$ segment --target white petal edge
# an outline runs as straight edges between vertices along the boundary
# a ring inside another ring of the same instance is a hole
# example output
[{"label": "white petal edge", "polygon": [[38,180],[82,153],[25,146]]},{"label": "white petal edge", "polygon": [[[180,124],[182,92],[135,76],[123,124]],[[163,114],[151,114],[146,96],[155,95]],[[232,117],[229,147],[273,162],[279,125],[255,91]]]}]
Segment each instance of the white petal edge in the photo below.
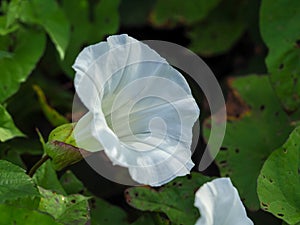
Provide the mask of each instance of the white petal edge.
[{"label": "white petal edge", "polygon": [[84,149],[91,152],[96,152],[102,150],[103,150],[103,146],[100,143],[95,137],[91,135],[92,132],[93,116],[91,112],[88,112],[82,117],[81,118],[76,124],[73,131],[75,140],[76,140],[76,145],[80,148]]},{"label": "white petal edge", "polygon": [[199,209],[201,216],[198,220],[195,225],[253,225],[253,223],[247,216],[246,211],[240,199],[237,189],[233,185],[230,178],[218,178],[206,183],[200,187],[198,191],[196,192],[194,205]]}]

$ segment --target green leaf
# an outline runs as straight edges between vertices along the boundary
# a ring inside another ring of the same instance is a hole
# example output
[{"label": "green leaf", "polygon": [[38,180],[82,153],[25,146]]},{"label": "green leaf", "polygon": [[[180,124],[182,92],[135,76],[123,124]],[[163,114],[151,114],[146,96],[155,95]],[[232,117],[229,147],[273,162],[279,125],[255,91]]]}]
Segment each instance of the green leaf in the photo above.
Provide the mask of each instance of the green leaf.
[{"label": "green leaf", "polygon": [[3,58],[10,58],[14,55],[12,53],[5,51],[0,51],[0,59]]},{"label": "green leaf", "polygon": [[185,1],[183,5],[181,0],[158,0],[153,10],[151,20],[154,25],[161,26],[168,23],[173,25],[179,22],[187,23],[191,23],[203,20],[209,13],[213,9],[222,1],[220,0],[214,0],[210,1],[202,0],[195,0]]},{"label": "green leaf", "polygon": [[202,175],[198,173],[193,173],[185,177],[181,177],[177,178],[171,182],[162,187],[158,190],[147,187],[136,187],[130,188],[126,190],[125,195],[127,202],[132,206],[140,210],[144,211],[161,212],[165,213],[172,222],[176,224],[180,224],[191,225],[195,224],[196,220],[200,217],[198,209],[193,206],[195,197],[194,192],[202,185],[207,182],[211,179]]},{"label": "green leaf", "polygon": [[22,167],[20,168],[26,169],[26,166],[21,158],[19,153],[16,151],[13,150],[9,151],[0,151],[0,159],[8,161],[16,165]]},{"label": "green leaf", "polygon": [[143,224],[151,225],[155,225],[155,223],[151,215],[149,214],[145,214],[147,215],[144,215],[140,217],[130,225],[145,225]]},{"label": "green leaf", "polygon": [[41,155],[43,153],[42,151],[42,147],[40,143],[37,139],[19,138],[14,138],[14,139],[7,141],[4,143],[0,143],[0,147],[1,151],[9,152],[10,151],[14,151],[18,153],[19,154]]},{"label": "green leaf", "polygon": [[52,191],[41,188],[38,188],[42,196],[39,207],[40,211],[46,212],[53,216],[57,221],[65,225],[84,225],[89,221],[88,200],[90,198],[80,195],[74,195],[64,196],[56,193]]},{"label": "green leaf", "polygon": [[21,168],[9,162],[4,160],[0,160],[0,203],[5,203],[13,205],[17,205],[20,207],[33,208],[31,209],[37,208],[39,203],[40,197],[39,193],[32,180],[29,176],[25,174],[25,171]]},{"label": "green leaf", "polygon": [[74,174],[71,170],[68,170],[61,176],[60,181],[64,189],[67,193],[68,194],[76,194],[85,190],[85,188],[83,184]]},{"label": "green leaf", "polygon": [[144,215],[140,216],[137,220],[130,224],[133,225],[145,225],[143,224],[152,225],[171,225],[172,223],[166,218],[159,213],[145,213]]},{"label": "green leaf", "polygon": [[49,121],[53,126],[59,126],[63,124],[65,124],[69,122],[65,117],[60,114],[53,108],[48,104],[44,93],[41,88],[37,85],[34,85],[33,88],[38,96],[38,99],[42,110]]},{"label": "green leaf", "polygon": [[20,16],[20,14],[22,10],[22,0],[11,0],[7,6],[6,7],[5,13],[6,15],[6,28],[7,28],[11,27],[15,25],[16,21]]},{"label": "green leaf", "polygon": [[15,125],[11,117],[4,107],[0,104],[0,141],[2,142],[6,141],[15,137],[21,137],[25,136]]},{"label": "green leaf", "polygon": [[116,225],[114,224],[123,225],[128,225],[126,213],[120,208],[109,203],[99,198],[95,198],[92,200],[91,217],[91,225],[100,225],[104,224],[109,225]]},{"label": "green leaf", "polygon": [[45,189],[51,190],[57,192],[55,193],[66,195],[66,193],[58,179],[56,172],[52,166],[52,165],[50,161],[46,161],[36,172],[33,177],[34,182],[39,186]]},{"label": "green leaf", "polygon": [[35,224],[46,225],[62,225],[62,224],[55,221],[54,218],[46,214],[37,211],[24,208],[19,208],[15,206],[0,204],[0,212],[1,224],[5,224],[6,225],[10,224],[17,225],[31,225]]},{"label": "green leaf", "polygon": [[69,41],[70,33],[70,25],[63,12],[55,0],[46,0],[48,1],[40,0],[23,0],[21,4],[21,11],[19,16],[21,20],[25,23],[37,24],[43,27],[49,35],[51,39],[55,45],[61,59],[63,59],[65,54],[66,49]]},{"label": "green leaf", "polygon": [[4,57],[0,58],[0,67],[1,71],[0,82],[0,103],[4,102],[7,98],[14,94],[19,89],[20,83],[24,82],[35,67],[39,59],[44,52],[45,42],[46,41],[44,33],[36,30],[30,29],[20,29],[16,32],[12,33],[8,36],[0,36],[0,50],[5,51],[11,53],[11,57]]},{"label": "green leaf", "polygon": [[80,154],[80,149],[66,143],[58,141],[50,141],[45,144],[45,151],[48,156],[52,159],[53,166],[55,170],[59,171],[68,166],[76,163],[80,161],[83,157],[81,153]]},{"label": "green leaf", "polygon": [[120,0],[103,0],[99,1],[96,5],[88,5],[90,4],[88,0],[80,0],[76,1],[70,0],[63,0],[61,5],[67,17],[71,24],[72,28],[69,45],[67,49],[66,56],[64,60],[61,64],[64,71],[71,77],[75,74],[71,67],[75,61],[75,59],[84,46],[97,43],[101,41],[104,37],[110,34],[117,32],[119,25],[119,14],[118,9]]},{"label": "green leaf", "polygon": [[0,35],[8,35],[8,34],[13,32],[17,30],[20,27],[16,24],[12,25],[14,26],[9,27],[5,26],[7,25],[7,16],[0,16]]},{"label": "green leaf", "polygon": [[133,225],[145,225],[143,224],[152,225],[170,225],[171,223],[170,221],[162,216],[158,213],[146,213],[138,218],[137,220],[130,224]]},{"label": "green leaf", "polygon": [[300,184],[300,127],[297,127],[290,135],[288,139],[284,145],[272,153],[265,162],[258,179],[258,185],[257,189],[262,209],[272,213],[275,216],[283,220],[289,224],[293,224],[300,223],[300,194],[299,190]]},{"label": "green leaf", "polygon": [[232,0],[230,1],[223,1],[216,9],[211,12],[205,20],[200,23],[195,24],[192,28],[188,35],[191,39],[190,49],[202,55],[209,56],[214,55],[221,54],[229,50],[237,41],[241,37],[244,32],[246,28],[246,23],[243,19],[242,13],[245,1],[240,1]]},{"label": "green leaf", "polygon": [[[257,186],[257,178],[264,162],[271,152],[283,144],[292,128],[289,124],[288,117],[281,107],[279,102],[276,97],[270,84],[267,76],[259,76],[253,75],[248,77],[235,78],[230,80],[230,86],[232,90],[232,94],[228,96],[227,104],[228,122],[226,131],[221,150],[217,155],[216,162],[220,170],[222,176],[229,176],[239,191],[241,197],[248,208],[254,210],[259,209],[259,200],[256,192]],[[209,137],[211,123],[209,119],[204,122],[203,130],[205,138]]]},{"label": "green leaf", "polygon": [[40,155],[44,152],[42,152],[42,148],[38,141],[32,139],[20,138],[14,138],[14,139],[1,143],[0,144],[0,159],[3,159],[8,161],[25,169],[26,169],[26,166],[23,161],[21,157],[21,155],[25,154],[36,155]]},{"label": "green leaf", "polygon": [[280,0],[276,1],[268,0],[263,0],[261,5],[260,18],[260,26],[262,37],[264,41],[269,49],[268,55],[266,59],[267,68],[271,75],[270,79],[275,90],[282,103],[287,110],[293,111],[299,108],[300,102],[300,84],[299,80],[300,70],[300,66],[299,62],[300,58],[300,30],[299,28],[300,14],[298,10],[300,7],[300,1],[288,0]]},{"label": "green leaf", "polygon": [[[98,42],[105,36],[109,34],[112,34],[118,31],[119,25],[119,8],[120,0],[103,0],[96,4],[93,11],[95,19],[95,23],[90,29],[90,34],[92,37],[92,40],[90,36],[90,40],[97,42]],[[99,28],[97,27],[101,27],[101,29],[95,33],[95,28]]]},{"label": "green leaf", "polygon": [[[64,10],[65,14],[70,22],[72,27],[72,30],[70,36],[70,42],[68,47],[66,51],[66,56],[61,63],[63,69],[71,78],[75,74],[71,67],[75,61],[76,56],[78,55],[84,43],[91,44],[87,41],[89,38],[89,32],[91,25],[92,21],[90,21],[89,12],[89,5],[88,0],[80,0],[76,1],[70,0],[63,0],[61,4],[63,10]],[[93,31],[96,33],[98,30]]]}]

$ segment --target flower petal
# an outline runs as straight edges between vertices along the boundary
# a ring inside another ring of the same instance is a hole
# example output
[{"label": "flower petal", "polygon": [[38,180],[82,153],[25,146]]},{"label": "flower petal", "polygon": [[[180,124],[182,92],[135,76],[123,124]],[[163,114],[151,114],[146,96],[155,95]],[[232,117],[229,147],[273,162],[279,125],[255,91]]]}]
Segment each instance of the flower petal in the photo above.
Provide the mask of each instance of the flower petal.
[{"label": "flower petal", "polygon": [[236,188],[232,184],[230,178],[219,178],[209,182],[205,183],[196,193],[195,201],[194,205],[199,209],[201,216],[195,225],[253,225],[253,223],[247,216],[246,211],[241,201]]},{"label": "flower petal", "polygon": [[[132,178],[137,182],[154,186],[162,185],[175,177],[188,174],[194,165],[191,158],[192,127],[199,115],[199,110],[188,85],[184,77],[153,50],[146,45],[126,35],[110,36],[107,41],[84,49],[77,59],[73,67],[76,71],[75,84],[76,92],[91,114],[90,121],[90,128],[86,129],[91,131],[90,135],[102,145],[106,154],[113,164],[127,167]],[[88,134],[84,138],[88,140]]]},{"label": "flower petal", "polygon": [[74,129],[74,137],[76,141],[76,145],[81,148],[91,152],[95,152],[98,151],[103,150],[103,148],[101,144],[95,137],[91,135],[92,131],[93,117],[92,113],[88,112],[78,121]]}]

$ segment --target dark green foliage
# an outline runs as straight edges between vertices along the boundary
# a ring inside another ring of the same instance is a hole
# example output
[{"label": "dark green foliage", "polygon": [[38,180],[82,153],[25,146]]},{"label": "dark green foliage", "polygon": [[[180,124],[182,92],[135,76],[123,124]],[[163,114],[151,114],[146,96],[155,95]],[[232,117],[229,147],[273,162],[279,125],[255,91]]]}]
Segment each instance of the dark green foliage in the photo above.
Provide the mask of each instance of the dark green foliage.
[{"label": "dark green foliage", "polygon": [[[265,160],[273,150],[277,148],[283,144],[292,128],[289,124],[288,117],[282,108],[273,91],[267,76],[261,76],[253,75],[230,80],[230,86],[234,96],[227,103],[229,113],[236,107],[238,111],[228,117],[227,129],[222,146],[222,148],[217,157],[216,161],[220,169],[222,176],[230,176],[234,184],[239,190],[241,196],[244,200],[245,204],[251,209],[257,210],[260,206],[256,192],[256,181],[262,166]],[[210,131],[210,121],[204,122],[204,133],[207,138]]]},{"label": "dark green foliage", "polygon": [[193,206],[195,197],[194,194],[196,190],[206,182],[210,180],[210,178],[201,175],[197,173],[193,173],[187,177],[177,178],[171,182],[162,187],[158,190],[152,189],[148,187],[136,187],[130,188],[125,191],[125,197],[128,203],[132,206],[143,211],[162,212],[166,214],[172,223],[177,224],[194,224],[199,216],[199,211]]},{"label": "dark green foliage", "polygon": [[[222,87],[227,96],[227,128],[222,147],[215,161],[218,169],[209,169],[203,173],[219,176],[229,176],[238,190],[243,202],[255,224],[300,224],[300,134],[299,129],[300,113],[300,0],[210,0],[158,0],[154,1],[138,0],[2,0],[0,8],[0,224],[30,225],[35,224],[50,225],[92,224],[149,225],[194,224],[200,216],[198,209],[193,206],[196,190],[211,178],[194,171],[191,176],[180,177],[159,188],[142,187],[127,187],[107,182],[94,187],[96,176],[91,171],[78,169],[74,164],[82,160],[79,166],[86,165],[73,137],[72,106],[74,91],[72,66],[76,57],[84,47],[105,40],[107,36],[124,32],[138,39],[158,39],[180,43],[204,58],[221,82],[228,80],[230,85]],[[201,110],[202,137],[205,141],[210,133],[210,120],[206,102],[192,84],[192,88]],[[32,177],[27,175],[34,164],[47,154],[50,158],[36,170]],[[206,146],[200,142],[195,156]],[[247,75],[236,78],[236,74],[242,75],[249,73],[266,75]],[[103,193],[111,193],[102,200]],[[42,137],[49,137],[45,144]],[[37,136],[36,127],[41,131]]]},{"label": "dark green foliage", "polygon": [[278,1],[264,0],[262,2],[260,14],[260,27],[262,36],[269,49],[268,55],[266,59],[266,64],[271,75],[270,78],[272,84],[279,98],[286,109],[290,111],[294,111],[298,109],[300,104],[300,85],[299,81],[300,69],[299,61],[300,53],[300,32],[299,28],[300,14],[299,12],[300,2],[292,0],[282,0]]}]

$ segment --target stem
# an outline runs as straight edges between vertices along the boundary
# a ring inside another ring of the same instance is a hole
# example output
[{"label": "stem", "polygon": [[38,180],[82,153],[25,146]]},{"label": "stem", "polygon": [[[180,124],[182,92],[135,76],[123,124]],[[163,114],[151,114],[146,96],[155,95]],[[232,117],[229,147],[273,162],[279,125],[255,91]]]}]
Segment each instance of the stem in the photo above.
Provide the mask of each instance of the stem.
[{"label": "stem", "polygon": [[29,176],[32,177],[40,166],[49,159],[51,158],[47,155],[46,155],[44,156],[32,167],[28,173]]}]

